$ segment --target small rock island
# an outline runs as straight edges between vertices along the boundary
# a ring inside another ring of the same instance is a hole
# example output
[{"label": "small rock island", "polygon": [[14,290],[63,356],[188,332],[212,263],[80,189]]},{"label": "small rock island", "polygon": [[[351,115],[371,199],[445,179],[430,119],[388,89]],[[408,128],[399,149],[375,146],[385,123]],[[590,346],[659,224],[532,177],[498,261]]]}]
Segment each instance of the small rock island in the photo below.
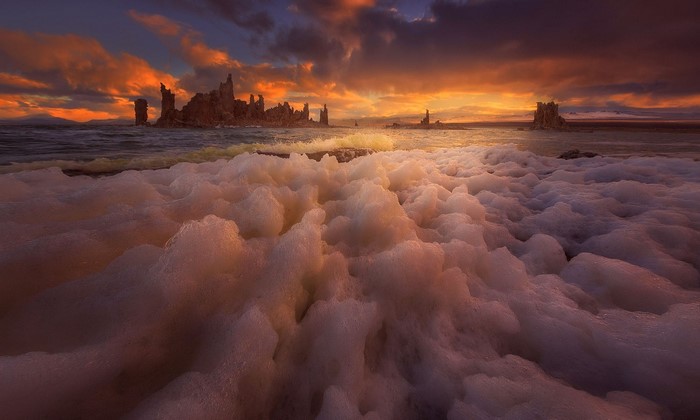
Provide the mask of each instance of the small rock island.
[{"label": "small rock island", "polygon": [[549,129],[560,130],[566,130],[568,127],[566,120],[560,116],[558,111],[559,105],[552,101],[548,103],[537,102],[537,108],[534,114],[532,129],[541,130]]},{"label": "small rock island", "polygon": [[[220,83],[219,88],[206,93],[196,93],[181,110],[175,109],[175,94],[162,83],[160,87],[161,97],[161,115],[153,126],[163,128],[207,128],[221,126],[251,126],[278,127],[317,127],[328,126],[328,110],[325,104],[319,115],[319,122],[315,122],[309,115],[309,104],[305,103],[302,110],[296,110],[286,102],[265,110],[264,99],[262,95],[258,95],[257,101],[252,93],[248,102],[235,98],[231,73],[224,82]],[[135,125],[147,125],[147,103],[145,99],[136,99],[135,104]]]}]

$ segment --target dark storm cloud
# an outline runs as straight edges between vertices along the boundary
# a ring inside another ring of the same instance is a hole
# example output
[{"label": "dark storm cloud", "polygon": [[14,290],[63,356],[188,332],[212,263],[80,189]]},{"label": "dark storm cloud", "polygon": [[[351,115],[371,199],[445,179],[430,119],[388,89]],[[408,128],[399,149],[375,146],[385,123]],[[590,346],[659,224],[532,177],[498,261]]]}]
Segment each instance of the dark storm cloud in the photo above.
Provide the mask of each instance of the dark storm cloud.
[{"label": "dark storm cloud", "polygon": [[[590,88],[591,93],[601,92],[600,86],[616,86],[618,93],[640,93],[662,97],[682,93],[700,92],[700,41],[700,2],[680,0],[665,3],[649,0],[633,1],[571,0],[526,0],[434,1],[423,19],[408,20],[398,10],[387,7],[391,3],[356,0],[297,0],[293,5],[313,22],[310,26],[279,32],[271,51],[279,56],[294,56],[302,60],[311,59],[323,60],[328,47],[342,45],[347,55],[346,60],[335,60],[336,76],[350,88],[373,90],[389,86],[402,90],[448,89],[463,86],[502,86],[541,91],[545,94],[569,97]],[[312,42],[300,45],[289,42],[289,34],[307,32]]]},{"label": "dark storm cloud", "polygon": [[305,25],[307,26],[295,26],[279,30],[273,43],[270,47],[270,51],[273,55],[286,61],[290,61],[294,58],[306,62],[314,62],[314,74],[325,79],[331,77],[335,66],[342,61],[345,50],[343,43],[336,38],[330,36],[315,26]]},{"label": "dark storm cloud", "polygon": [[184,8],[205,15],[210,15],[220,17],[230,21],[243,28],[259,33],[264,33],[273,29],[274,25],[274,20],[268,11],[263,8],[271,2],[268,0],[180,0],[170,1],[158,0],[159,3],[170,7],[174,6]]}]

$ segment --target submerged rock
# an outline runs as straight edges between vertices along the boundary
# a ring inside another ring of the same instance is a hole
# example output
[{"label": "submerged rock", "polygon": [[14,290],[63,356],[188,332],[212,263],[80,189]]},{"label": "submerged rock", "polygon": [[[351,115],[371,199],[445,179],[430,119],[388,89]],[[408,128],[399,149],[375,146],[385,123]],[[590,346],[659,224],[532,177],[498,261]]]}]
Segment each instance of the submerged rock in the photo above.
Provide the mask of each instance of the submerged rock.
[{"label": "submerged rock", "polygon": [[[348,162],[358,157],[369,155],[375,152],[374,150],[367,148],[340,148],[335,150],[304,153],[309,159],[319,161],[326,155],[332,156],[336,157],[337,161],[341,163]],[[284,158],[289,158],[291,153],[280,153],[269,151],[255,151],[258,154],[273,156]]]},{"label": "submerged rock", "polygon": [[563,153],[558,156],[559,159],[563,159],[567,160],[581,158],[591,158],[600,155],[594,152],[582,152],[577,149],[573,149]]}]

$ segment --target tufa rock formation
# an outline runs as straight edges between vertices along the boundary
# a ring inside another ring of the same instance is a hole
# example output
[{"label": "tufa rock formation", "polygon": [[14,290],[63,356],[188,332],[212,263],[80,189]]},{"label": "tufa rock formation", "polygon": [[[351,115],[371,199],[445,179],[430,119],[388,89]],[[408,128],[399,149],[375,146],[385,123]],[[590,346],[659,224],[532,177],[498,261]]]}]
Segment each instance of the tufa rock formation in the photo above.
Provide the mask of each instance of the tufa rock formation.
[{"label": "tufa rock formation", "polygon": [[430,123],[429,111],[430,110],[426,109],[426,113],[425,118],[422,119],[420,123],[422,125],[429,125]]},{"label": "tufa rock formation", "polygon": [[328,125],[328,111],[326,105],[325,103],[323,109],[320,110],[320,116],[319,120],[321,125]]},{"label": "tufa rock formation", "polygon": [[547,103],[537,102],[537,109],[534,114],[533,129],[567,129],[568,126],[564,118],[559,115],[558,106],[554,101]]},{"label": "tufa rock formation", "polygon": [[161,104],[161,116],[158,121],[163,118],[167,118],[174,113],[175,109],[175,95],[168,88],[167,90],[165,86],[162,82],[160,85],[160,89],[162,97]]},{"label": "tufa rock formation", "polygon": [[232,79],[230,74],[229,74],[226,81],[220,84],[219,89],[219,97],[221,100],[222,107],[228,112],[233,114],[235,107],[235,102]]},{"label": "tufa rock formation", "polygon": [[134,101],[135,119],[135,125],[137,126],[148,125],[148,104],[146,99],[140,98]]},{"label": "tufa rock formation", "polygon": [[213,127],[225,125],[257,125],[274,127],[285,126],[304,126],[309,127],[319,125],[309,119],[309,105],[305,103],[302,111],[295,110],[286,102],[266,111],[263,95],[258,95],[257,102],[253,93],[249,97],[248,102],[235,98],[231,74],[229,74],[225,82],[219,84],[219,88],[206,93],[198,93],[180,110],[175,109],[174,102],[174,94],[161,83],[162,105],[161,116],[156,123],[156,127]]}]

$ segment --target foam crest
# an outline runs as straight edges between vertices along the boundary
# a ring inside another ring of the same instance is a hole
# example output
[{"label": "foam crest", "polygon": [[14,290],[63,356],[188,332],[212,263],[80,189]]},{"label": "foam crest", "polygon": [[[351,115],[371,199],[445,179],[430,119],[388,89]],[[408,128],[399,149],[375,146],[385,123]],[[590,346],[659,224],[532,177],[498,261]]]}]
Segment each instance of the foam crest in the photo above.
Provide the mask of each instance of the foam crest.
[{"label": "foam crest", "polygon": [[392,138],[383,133],[375,131],[364,130],[344,136],[335,136],[328,138],[319,138],[309,141],[304,141],[292,142],[286,141],[271,145],[258,145],[260,150],[283,154],[296,153],[301,154],[328,151],[347,148],[354,149],[369,149],[375,151],[389,151],[394,149],[394,142]]}]

